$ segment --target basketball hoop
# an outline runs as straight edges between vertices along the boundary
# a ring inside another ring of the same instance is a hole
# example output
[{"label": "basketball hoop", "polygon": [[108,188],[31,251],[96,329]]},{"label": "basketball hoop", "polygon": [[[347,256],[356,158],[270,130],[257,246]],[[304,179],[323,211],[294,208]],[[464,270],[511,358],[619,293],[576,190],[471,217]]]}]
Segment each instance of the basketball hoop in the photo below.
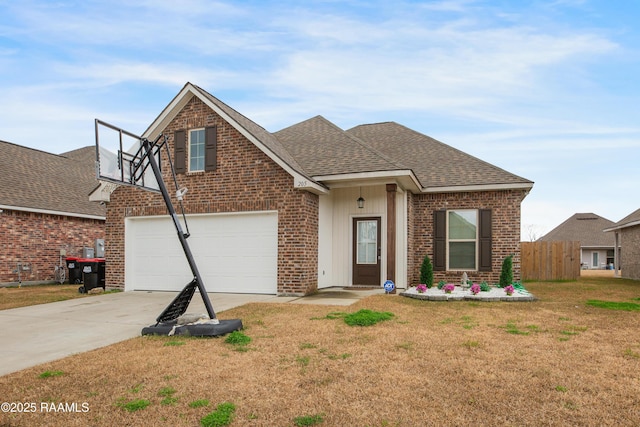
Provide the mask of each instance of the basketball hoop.
[{"label": "basketball hoop", "polygon": [[[189,234],[182,200],[188,189],[179,187],[169,152],[167,140],[161,133],[153,142],[125,130],[96,119],[95,121],[97,178],[101,185],[91,193],[90,200],[109,202],[111,195],[119,185],[125,185],[161,193],[174,224],[183,250],[193,274],[192,279],[161,314],[156,319],[156,324],[143,328],[142,335],[167,335],[216,336],[223,335],[243,328],[241,319],[232,319],[218,320],[210,300],[187,241]],[[186,325],[178,324],[176,320],[186,312],[196,289],[199,291],[208,314],[209,320]],[[161,172],[162,153],[165,153],[166,161],[170,166],[174,181],[176,194],[182,213],[186,228],[184,232]]]}]

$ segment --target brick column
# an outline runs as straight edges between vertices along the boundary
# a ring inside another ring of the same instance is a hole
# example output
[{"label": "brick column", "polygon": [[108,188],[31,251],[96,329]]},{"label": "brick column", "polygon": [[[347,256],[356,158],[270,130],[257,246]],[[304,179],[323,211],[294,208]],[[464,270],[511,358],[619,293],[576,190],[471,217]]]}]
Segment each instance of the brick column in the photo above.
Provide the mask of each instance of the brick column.
[{"label": "brick column", "polygon": [[386,279],[393,281],[395,284],[396,278],[395,279],[396,269],[396,196],[397,184],[386,184],[387,198],[387,232],[386,236],[387,240],[387,275]]}]

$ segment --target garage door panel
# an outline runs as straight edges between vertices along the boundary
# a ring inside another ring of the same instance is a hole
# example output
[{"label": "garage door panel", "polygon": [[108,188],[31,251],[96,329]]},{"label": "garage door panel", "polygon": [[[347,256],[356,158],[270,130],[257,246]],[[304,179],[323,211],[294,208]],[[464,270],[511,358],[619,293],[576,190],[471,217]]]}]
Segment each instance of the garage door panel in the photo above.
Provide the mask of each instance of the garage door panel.
[{"label": "garage door panel", "polygon": [[[211,292],[266,293],[273,294],[277,293],[277,212],[262,212],[247,214],[219,215],[196,215],[188,217],[190,235],[188,242],[207,290]],[[178,239],[172,220],[168,217],[129,218],[125,228],[126,261],[125,278],[125,290],[180,290],[193,278]]]}]

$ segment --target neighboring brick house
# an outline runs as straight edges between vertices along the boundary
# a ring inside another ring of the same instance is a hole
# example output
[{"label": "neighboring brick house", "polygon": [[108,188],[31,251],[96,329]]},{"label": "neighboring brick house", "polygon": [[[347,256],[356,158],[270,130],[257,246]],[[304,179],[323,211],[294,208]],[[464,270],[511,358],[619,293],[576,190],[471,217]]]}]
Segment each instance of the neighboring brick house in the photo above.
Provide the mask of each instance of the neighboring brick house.
[{"label": "neighboring brick house", "polygon": [[54,267],[59,264],[61,250],[65,251],[67,256],[82,256],[83,247],[94,247],[96,239],[104,239],[105,206],[89,201],[88,195],[98,184],[95,175],[95,147],[87,147],[58,155],[0,141],[0,248],[0,284],[39,282],[48,282],[54,279]]},{"label": "neighboring brick house", "polygon": [[[152,141],[163,133],[175,162],[178,186],[189,188],[183,204],[191,227],[189,241],[208,291],[272,293],[282,295],[305,295],[319,288],[356,285],[380,286],[389,278],[401,289],[418,283],[420,266],[426,254],[433,260],[436,280],[459,280],[464,271],[474,280],[498,281],[503,258],[514,253],[514,277],[519,279],[521,203],[532,187],[533,183],[394,122],[358,126],[346,131],[318,116],[272,134],[197,86],[187,83],[142,136]],[[180,289],[192,279],[161,196],[128,186],[119,186],[103,199],[108,202],[106,232],[107,285],[127,290]],[[169,164],[162,162],[165,183],[173,185]]]},{"label": "neighboring brick house", "polygon": [[576,213],[548,233],[537,240],[540,241],[580,241],[581,255],[580,261],[582,269],[602,269],[609,268],[614,262],[614,236],[608,233],[603,233],[603,229],[613,226],[614,222],[593,213]]},{"label": "neighboring brick house", "polygon": [[620,248],[620,252],[616,254],[615,263],[615,270],[617,276],[619,271],[622,277],[636,280],[640,280],[640,208],[603,231],[607,232],[614,232],[615,246]]}]

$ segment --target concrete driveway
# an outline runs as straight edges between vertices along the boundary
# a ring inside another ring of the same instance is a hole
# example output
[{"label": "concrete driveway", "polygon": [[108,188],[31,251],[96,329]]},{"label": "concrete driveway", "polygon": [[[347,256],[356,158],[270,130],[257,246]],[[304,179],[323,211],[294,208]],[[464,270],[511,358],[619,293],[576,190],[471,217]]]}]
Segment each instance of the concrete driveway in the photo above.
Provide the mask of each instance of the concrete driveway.
[{"label": "concrete driveway", "polygon": [[[122,292],[0,311],[0,343],[0,376],[78,353],[102,347],[139,336],[143,327],[154,324],[156,318],[176,296],[176,292]],[[265,302],[303,304],[350,305],[362,298],[375,293],[384,293],[383,289],[366,291],[351,291],[340,288],[329,288],[309,297],[278,297],[274,295],[240,294],[209,294],[213,307],[220,318],[225,319],[223,311],[252,302]],[[206,313],[200,295],[196,292],[187,313]]]}]

